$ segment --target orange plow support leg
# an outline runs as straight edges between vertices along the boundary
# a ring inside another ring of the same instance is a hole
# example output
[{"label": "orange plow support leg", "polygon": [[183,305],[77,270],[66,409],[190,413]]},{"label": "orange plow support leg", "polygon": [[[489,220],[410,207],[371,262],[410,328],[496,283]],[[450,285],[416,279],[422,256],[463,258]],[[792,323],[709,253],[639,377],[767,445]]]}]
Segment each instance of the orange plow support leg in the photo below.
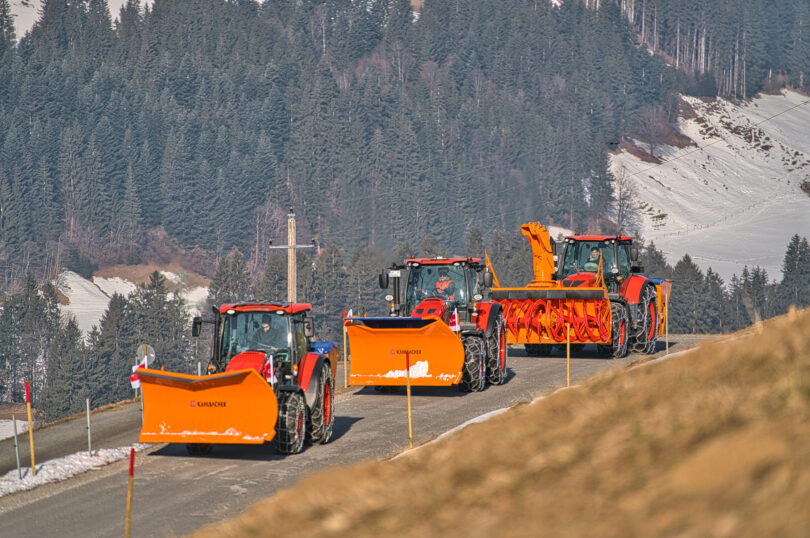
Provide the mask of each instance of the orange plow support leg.
[{"label": "orange plow support leg", "polygon": [[139,441],[151,443],[156,442],[221,444],[259,444],[272,439],[275,435],[275,428],[278,412],[275,394],[271,386],[255,370],[243,370],[204,376],[199,376],[140,368],[137,372],[140,378],[143,393],[144,419]]},{"label": "orange plow support leg", "polygon": [[406,386],[406,351],[410,352],[410,384],[416,386],[449,386],[460,382],[464,360],[464,349],[458,336],[442,321],[435,319],[409,318],[365,318],[351,322],[347,327],[351,361],[349,381],[351,385]]}]

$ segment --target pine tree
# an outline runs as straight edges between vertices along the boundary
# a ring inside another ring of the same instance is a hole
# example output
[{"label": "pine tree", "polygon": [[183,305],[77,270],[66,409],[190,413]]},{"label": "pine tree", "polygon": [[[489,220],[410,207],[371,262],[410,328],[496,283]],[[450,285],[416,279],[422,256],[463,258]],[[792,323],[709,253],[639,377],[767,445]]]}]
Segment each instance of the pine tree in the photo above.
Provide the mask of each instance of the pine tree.
[{"label": "pine tree", "polygon": [[75,319],[71,317],[64,328],[57,333],[49,348],[47,367],[47,381],[38,405],[38,410],[47,421],[53,421],[80,412],[85,406],[85,399],[88,393],[86,385],[86,351],[82,340],[82,336]]}]

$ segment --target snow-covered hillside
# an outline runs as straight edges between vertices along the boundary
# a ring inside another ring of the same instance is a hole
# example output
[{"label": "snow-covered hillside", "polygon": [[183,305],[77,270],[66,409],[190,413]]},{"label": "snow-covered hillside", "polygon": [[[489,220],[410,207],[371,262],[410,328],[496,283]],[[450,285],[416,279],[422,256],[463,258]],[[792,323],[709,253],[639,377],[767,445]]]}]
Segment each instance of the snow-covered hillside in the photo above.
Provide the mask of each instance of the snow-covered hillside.
[{"label": "snow-covered hillside", "polygon": [[[69,302],[61,307],[63,314],[71,315],[76,318],[78,324],[83,333],[87,334],[93,326],[98,326],[113,294],[118,293],[126,296],[137,288],[136,284],[121,278],[108,278],[94,277],[90,281],[71,271],[66,271],[60,275],[55,284],[59,291],[66,296]],[[180,296],[185,300],[191,315],[198,315],[204,307],[208,292],[207,287],[195,287],[190,289],[182,289]],[[162,275],[175,284],[181,284],[176,274],[166,271],[161,271]]]},{"label": "snow-covered hillside", "polygon": [[657,148],[655,154],[663,163],[648,162],[624,150],[612,157],[611,168],[614,174],[631,178],[643,219],[641,231],[646,242],[651,240],[666,253],[671,265],[688,253],[704,271],[710,267],[728,281],[732,274],[741,274],[744,265],[765,267],[771,279],[780,279],[782,262],[787,245],[792,235],[810,236],[810,197],[799,189],[802,180],[810,179],[810,97],[791,91],[776,95],[763,95],[739,106],[726,100],[705,101],[695,98],[685,98],[697,116],[680,119],[678,129],[697,144],[679,148],[667,146]]},{"label": "snow-covered hillside", "polygon": [[[24,4],[21,0],[11,0],[11,9],[15,19],[15,31],[18,40],[31,30],[35,21],[39,19],[42,2],[42,0],[33,0]],[[108,4],[111,14],[113,20],[117,19],[121,8],[126,2],[126,0],[108,0]],[[141,1],[141,6],[151,6],[152,0]]]}]

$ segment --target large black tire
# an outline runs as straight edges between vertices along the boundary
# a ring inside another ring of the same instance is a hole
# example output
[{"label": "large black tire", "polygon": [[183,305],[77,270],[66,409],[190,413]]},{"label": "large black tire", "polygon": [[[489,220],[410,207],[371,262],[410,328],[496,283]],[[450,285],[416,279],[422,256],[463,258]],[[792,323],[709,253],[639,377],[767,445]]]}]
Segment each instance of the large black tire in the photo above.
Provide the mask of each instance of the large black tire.
[{"label": "large black tire", "polygon": [[318,389],[315,401],[311,409],[308,410],[307,441],[312,444],[325,444],[331,439],[334,423],[333,403],[334,389],[334,383],[330,366],[328,363],[324,362],[322,366]]},{"label": "large black tire", "polygon": [[485,375],[486,367],[486,352],[484,340],[477,336],[467,336],[462,339],[465,355],[463,367],[463,372],[460,389],[466,392],[477,392],[484,389],[486,379]]},{"label": "large black tire", "polygon": [[584,350],[586,344],[582,343],[573,343],[571,344],[570,345],[570,351],[573,353],[578,353]]},{"label": "large black tire", "polygon": [[543,356],[547,356],[551,355],[553,349],[553,345],[549,344],[525,344],[524,346],[526,353],[530,356],[538,357]]},{"label": "large black tire", "polygon": [[213,448],[213,444],[197,443],[190,443],[186,445],[186,449],[188,454],[193,456],[197,456],[206,455],[210,454]]},{"label": "large black tire", "polygon": [[637,353],[651,354],[655,352],[658,332],[658,314],[656,294],[652,286],[648,285],[643,288],[640,296],[637,311],[638,320],[634,327],[633,333],[629,339],[629,344],[630,352]]},{"label": "large black tire", "polygon": [[492,332],[487,337],[487,364],[486,381],[493,385],[499,385],[503,384],[506,378],[506,367],[508,351],[508,346],[506,340],[506,334],[505,323],[500,315]]},{"label": "large black tire", "polygon": [[612,324],[611,337],[612,341],[610,345],[597,345],[600,354],[617,358],[621,358],[626,356],[628,351],[628,339],[627,334],[628,332],[629,318],[626,307],[621,303],[611,301],[611,316]]},{"label": "large black tire", "polygon": [[306,436],[306,407],[303,395],[297,392],[284,391],[280,393],[278,405],[278,420],[276,426],[276,435],[274,441],[275,449],[282,454],[296,454],[302,450]]}]

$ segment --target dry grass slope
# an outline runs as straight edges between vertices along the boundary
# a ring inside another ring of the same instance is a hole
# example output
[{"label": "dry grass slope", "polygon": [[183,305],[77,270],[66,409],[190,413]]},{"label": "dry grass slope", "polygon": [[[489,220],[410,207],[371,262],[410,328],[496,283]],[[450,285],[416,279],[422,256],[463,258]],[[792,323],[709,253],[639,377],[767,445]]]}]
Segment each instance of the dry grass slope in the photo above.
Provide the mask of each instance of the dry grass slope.
[{"label": "dry grass slope", "polygon": [[810,310],[784,316],[730,337],[707,342],[692,352],[643,367],[610,372],[577,387],[513,409],[486,422],[469,427],[444,441],[424,447],[394,461],[368,463],[309,476],[295,487],[257,505],[239,517],[199,532],[197,536],[552,536],[807,536],[810,522]]}]

